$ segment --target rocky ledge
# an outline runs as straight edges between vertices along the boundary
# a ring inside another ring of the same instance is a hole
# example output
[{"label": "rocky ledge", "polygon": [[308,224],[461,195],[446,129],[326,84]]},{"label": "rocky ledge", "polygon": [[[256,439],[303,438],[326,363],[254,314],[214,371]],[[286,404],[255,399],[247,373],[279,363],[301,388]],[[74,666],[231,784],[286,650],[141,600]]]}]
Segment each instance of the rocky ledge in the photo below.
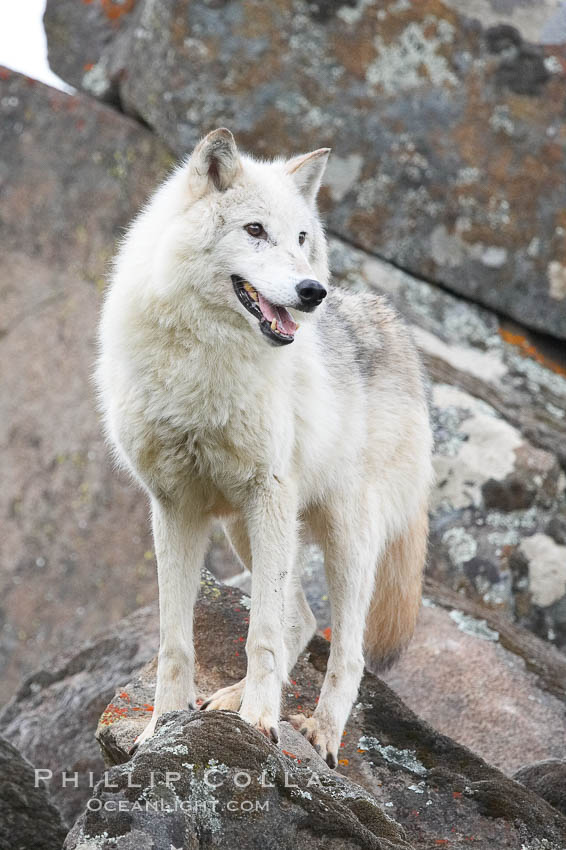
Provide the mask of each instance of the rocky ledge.
[{"label": "rocky ledge", "polygon": [[[414,712],[387,684],[367,671],[344,736],[337,773],[330,773],[318,756],[288,724],[283,724],[282,749],[277,748],[231,713],[179,712],[164,716],[157,734],[130,759],[129,750],[151,713],[156,668],[153,660],[131,681],[120,687],[100,719],[97,734],[109,771],[66,841],[68,850],[77,848],[143,847],[172,846],[251,847],[295,847],[393,847],[474,846],[485,848],[549,847],[560,850],[566,840],[566,818],[540,796],[497,770],[468,748],[436,730]],[[197,610],[197,686],[203,694],[237,680],[245,671],[244,643],[247,626],[249,599],[235,588],[222,587],[205,574]],[[314,709],[325,669],[329,643],[317,635],[299,660],[284,696],[283,714]],[[553,734],[563,714],[565,695],[554,682],[566,667],[549,672],[563,657],[530,634],[519,629],[514,642],[529,641],[533,672],[529,691],[539,702],[550,690],[556,706]],[[491,626],[471,614],[459,613],[461,625],[467,619],[467,632],[481,642]],[[447,696],[429,680],[430,700],[442,714]],[[507,648],[498,662],[502,667],[521,657]],[[453,601],[438,594],[437,608],[453,610]],[[161,806],[160,814],[146,814],[146,802]],[[524,716],[541,708],[528,702],[520,709]],[[265,775],[273,785],[264,787],[257,779]],[[409,667],[405,688],[414,673]]]}]

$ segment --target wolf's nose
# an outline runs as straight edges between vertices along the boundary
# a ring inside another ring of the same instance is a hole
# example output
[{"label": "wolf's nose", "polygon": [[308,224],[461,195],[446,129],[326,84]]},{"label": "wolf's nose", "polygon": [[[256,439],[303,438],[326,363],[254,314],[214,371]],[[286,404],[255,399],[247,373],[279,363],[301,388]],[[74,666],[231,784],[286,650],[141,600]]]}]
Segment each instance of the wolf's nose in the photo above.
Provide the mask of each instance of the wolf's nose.
[{"label": "wolf's nose", "polygon": [[306,307],[313,308],[319,305],[326,296],[327,292],[326,290],[318,281],[310,279],[304,279],[295,287],[302,304]]}]

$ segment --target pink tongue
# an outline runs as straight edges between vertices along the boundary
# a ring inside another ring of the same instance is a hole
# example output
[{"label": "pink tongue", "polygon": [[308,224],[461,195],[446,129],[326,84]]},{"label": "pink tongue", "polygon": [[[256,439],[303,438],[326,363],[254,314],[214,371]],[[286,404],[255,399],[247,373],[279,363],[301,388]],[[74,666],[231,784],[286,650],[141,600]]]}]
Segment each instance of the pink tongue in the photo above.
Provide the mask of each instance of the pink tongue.
[{"label": "pink tongue", "polygon": [[277,322],[277,329],[281,332],[287,335],[293,335],[297,329],[297,325],[293,320],[288,311],[283,307],[277,307],[272,304],[258,292],[260,309],[263,315],[271,324],[274,318]]}]

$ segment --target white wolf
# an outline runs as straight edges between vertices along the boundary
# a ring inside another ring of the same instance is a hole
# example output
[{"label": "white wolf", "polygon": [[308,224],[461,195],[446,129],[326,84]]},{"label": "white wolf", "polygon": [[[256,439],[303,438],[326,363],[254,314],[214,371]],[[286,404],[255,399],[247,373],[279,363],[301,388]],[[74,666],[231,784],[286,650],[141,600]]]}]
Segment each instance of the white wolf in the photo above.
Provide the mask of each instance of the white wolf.
[{"label": "white wolf", "polygon": [[324,148],[289,160],[261,161],[239,153],[231,133],[223,128],[210,133],[158,191],[132,225],[119,252],[103,312],[97,380],[108,433],[119,457],[150,495],[158,572],[161,630],[154,715],[138,742],[151,737],[160,714],[195,705],[192,615],[212,520],[222,518],[236,552],[253,573],[246,679],[214,694],[202,707],[231,709],[277,742],[281,687],[316,627],[300,583],[301,552],[306,540],[319,542],[323,549],[332,610],[332,636],[328,667],[318,704],[312,716],[295,715],[291,720],[334,767],[342,732],[358,688],[365,658],[373,666],[390,662],[411,637],[418,611],[427,535],[427,507],[431,477],[431,433],[419,359],[405,326],[381,296],[328,290],[327,249],[314,202],[330,150]]}]

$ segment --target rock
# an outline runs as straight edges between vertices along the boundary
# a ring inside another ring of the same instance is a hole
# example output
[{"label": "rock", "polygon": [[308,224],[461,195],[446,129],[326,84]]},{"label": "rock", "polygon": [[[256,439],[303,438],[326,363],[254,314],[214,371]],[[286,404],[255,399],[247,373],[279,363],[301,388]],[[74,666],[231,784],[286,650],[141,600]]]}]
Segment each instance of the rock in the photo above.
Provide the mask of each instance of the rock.
[{"label": "rock", "polygon": [[56,808],[49,801],[47,793],[41,783],[37,784],[33,766],[9,743],[0,736],[0,774],[2,778],[0,785],[0,810],[2,814],[0,821],[0,847],[4,850],[60,850],[67,831]]},{"label": "rock", "polygon": [[161,847],[274,848],[374,848],[378,850],[409,849],[402,829],[390,819],[367,791],[327,769],[312,750],[311,762],[316,762],[314,770],[294,753],[292,759],[287,753],[307,743],[289,726],[282,751],[232,712],[202,713],[198,712],[173,712],[162,719],[154,737],[142,746],[130,762],[113,768],[95,789],[87,811],[79,819],[65,842],[65,850],[108,850],[112,847]]},{"label": "rock", "polygon": [[514,779],[536,793],[566,816],[566,760],[548,759],[525,767],[518,771]]},{"label": "rock", "polygon": [[[381,680],[366,672],[340,750],[338,773],[363,787],[405,831],[409,844],[417,848],[453,842],[456,847],[473,841],[478,848],[519,848],[522,844],[561,850],[566,840],[566,819],[539,797],[519,785],[461,745],[437,731],[420,718]],[[95,793],[96,799],[125,800],[126,810],[120,821],[115,814],[85,812],[69,839],[68,850],[102,832],[126,834],[140,823],[138,813],[128,814],[128,806],[138,800],[143,809],[144,791],[127,789],[127,775],[142,776],[152,765],[162,779],[165,769],[180,770],[178,786],[181,797],[193,800],[198,795],[191,777],[206,764],[230,771],[240,765],[253,772],[252,783],[273,751],[272,745],[238,722],[235,715],[225,715],[233,726],[225,726],[225,720],[186,711],[164,716],[158,743],[147,742],[129,762],[128,750],[148,719],[142,710],[152,701],[155,684],[155,664],[151,663],[132,682],[120,688],[100,721],[97,734],[108,764],[122,764],[120,770],[110,772],[120,787],[109,792],[100,785]],[[248,600],[234,588],[220,587],[206,577],[198,615],[197,638],[197,686],[216,687],[234,682],[245,673],[245,653],[233,649],[245,640]],[[316,636],[297,664],[284,695],[283,714],[314,710],[328,655],[328,641]],[[563,706],[566,661],[557,651],[542,652],[543,643],[527,632],[520,632],[537,672],[538,681],[547,683]],[[154,837],[157,829],[182,829],[180,813],[157,824],[152,816],[149,832]],[[256,829],[271,835],[270,821],[256,814],[253,824],[248,820],[249,842],[255,841]],[[295,737],[285,738],[283,755],[292,762],[309,756],[294,749],[300,741]],[[245,734],[236,764],[226,758],[226,740]],[[222,808],[216,846],[235,846],[221,844],[225,824],[231,840],[232,818]],[[326,771],[310,751],[309,769]],[[506,623],[503,632],[511,642],[518,629]],[[155,794],[172,802],[174,793],[161,787]],[[187,845],[167,831],[165,839],[177,847]],[[261,746],[262,758],[259,763],[247,749]],[[442,703],[443,693],[431,691],[430,698]],[[284,769],[278,752],[276,770]],[[137,836],[139,847],[150,839]],[[202,722],[195,735],[190,726]],[[126,838],[119,846],[131,846]],[[540,655],[532,651],[534,641]],[[293,807],[291,824],[296,823]],[[220,792],[225,802],[226,788]]]},{"label": "rock", "polygon": [[[566,646],[566,545],[556,543],[554,539],[546,534],[538,533],[522,539],[512,565],[516,568],[518,563],[523,569],[521,574],[523,582],[527,583],[530,597],[528,606],[522,605],[521,622],[555,642],[562,647]],[[549,524],[552,528],[552,519]]]},{"label": "rock", "polygon": [[566,658],[542,640],[508,623],[501,614],[474,603],[462,604],[462,598],[429,579],[425,586],[425,598],[414,638],[399,662],[383,678],[414,712],[441,732],[458,741],[510,776],[527,762],[566,756]]},{"label": "rock", "polygon": [[52,776],[46,783],[52,800],[70,826],[82,809],[104,767],[94,736],[97,720],[109,702],[118,683],[129,678],[141,669],[154,654],[159,632],[156,608],[148,606],[123,619],[117,627],[110,626],[92,640],[60,654],[24,681],[15,697],[5,706],[0,716],[0,733],[40,770],[51,771]]},{"label": "rock", "polygon": [[540,0],[535,4],[526,4],[521,0],[507,0],[503,4],[498,0],[443,0],[445,5],[458,11],[465,15],[478,19],[483,25],[489,27],[501,24],[511,25],[519,30],[524,38],[533,42],[550,44],[554,45],[566,42],[566,13],[560,0]]},{"label": "rock", "polygon": [[95,350],[97,317],[109,261],[126,224],[171,162],[166,149],[148,132],[133,121],[83,95],[70,96],[0,68],[0,176],[3,184],[0,217],[3,251],[0,275],[0,343],[3,369],[3,391],[0,406],[0,442],[2,538],[0,542],[0,668],[3,685],[0,704],[10,698],[20,680],[51,654],[84,639],[156,597],[155,570],[145,497],[114,469],[105,447],[91,381]]},{"label": "rock", "polygon": [[[319,3],[285,0],[268,9],[258,0],[212,3],[202,0],[186,5],[140,0],[117,36],[104,47],[97,39],[89,59],[95,67],[82,71],[90,45],[82,36],[90,10],[65,2],[65,30],[48,28],[52,69],[76,80],[82,74],[82,88],[104,97],[116,89],[123,108],[149,124],[179,154],[186,154],[204,132],[219,124],[231,126],[242,145],[262,154],[287,153],[328,145],[334,148],[322,197],[332,231],[408,270],[450,288],[540,331],[566,339],[566,220],[562,209],[566,183],[565,137],[566,46],[537,46],[524,41],[519,31],[507,24],[485,28],[437,0],[419,2]],[[465,3],[465,13],[482,17],[485,2]],[[47,21],[56,16],[60,0],[48,0]]]},{"label": "rock", "polygon": [[[91,87],[96,87],[96,71],[93,75],[94,67],[105,47],[123,32],[124,26],[135,7],[136,0],[124,0],[95,3],[87,2],[80,19],[74,15],[75,7],[73,0],[60,0],[55,4],[50,4],[45,10],[43,21],[48,41],[48,60],[50,65],[60,67],[63,79],[79,89],[84,78],[91,79]],[[99,88],[96,94],[111,102],[119,104],[117,88],[102,92]]]},{"label": "rock", "polygon": [[[542,574],[555,576],[551,601],[545,593],[546,606],[566,596],[566,581],[560,583],[558,563],[560,559],[559,550],[553,542],[538,550],[538,568],[527,571],[515,583],[511,560],[518,547],[529,546],[546,527],[551,518],[563,509],[565,498],[565,479],[556,458],[549,453],[536,448],[522,437],[520,432],[497,414],[489,405],[450,385],[438,384],[433,387],[433,420],[435,428],[435,455],[436,487],[433,495],[429,571],[434,577],[447,579],[455,589],[465,589],[471,597],[507,610],[512,615],[524,617],[529,609],[541,604],[537,588]],[[521,594],[523,607],[519,613],[516,594]]]}]

